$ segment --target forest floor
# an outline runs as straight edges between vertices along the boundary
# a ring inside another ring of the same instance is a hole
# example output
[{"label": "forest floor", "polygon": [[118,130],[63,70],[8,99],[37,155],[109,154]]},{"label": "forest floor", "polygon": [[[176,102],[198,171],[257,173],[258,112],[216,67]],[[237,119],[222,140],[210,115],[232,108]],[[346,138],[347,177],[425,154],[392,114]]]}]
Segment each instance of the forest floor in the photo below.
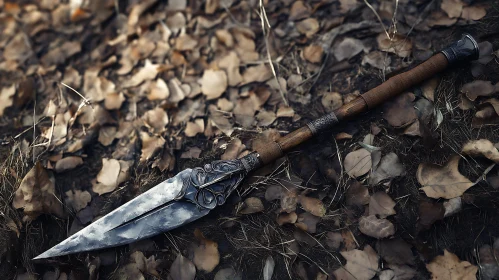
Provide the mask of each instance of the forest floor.
[{"label": "forest floor", "polygon": [[[321,279],[499,279],[499,66],[499,6],[497,1],[459,0],[328,0],[296,1],[292,0],[126,1],[8,1],[0,0],[0,274],[7,279]],[[250,153],[260,137],[276,139],[337,108],[394,75],[412,68],[460,37],[469,32],[480,44],[480,60],[453,67],[385,104],[299,146],[278,161],[250,174],[228,201],[203,218],[169,232],[125,246],[36,261],[32,259],[109,212],[184,169],[205,164],[217,159],[235,159]]]}]

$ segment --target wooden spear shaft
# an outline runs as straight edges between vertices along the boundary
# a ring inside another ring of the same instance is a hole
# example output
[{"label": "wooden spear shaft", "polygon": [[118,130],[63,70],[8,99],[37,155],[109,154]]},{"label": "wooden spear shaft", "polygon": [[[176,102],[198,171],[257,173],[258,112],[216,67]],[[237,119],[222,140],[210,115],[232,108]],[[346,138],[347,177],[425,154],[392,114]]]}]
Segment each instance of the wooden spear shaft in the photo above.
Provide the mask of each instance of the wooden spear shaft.
[{"label": "wooden spear shaft", "polygon": [[323,116],[290,133],[276,141],[270,141],[265,147],[259,148],[255,151],[259,159],[260,163],[265,164],[269,163],[283,156],[286,152],[316,135],[331,128],[340,121],[350,119],[355,116],[365,112],[402,93],[414,86],[422,82],[443,71],[450,66],[460,63],[478,59],[479,53],[478,45],[474,38],[468,34],[464,34],[460,39],[422,63],[410,70],[392,77],[385,82],[363,94],[357,98],[341,107],[333,112]]}]

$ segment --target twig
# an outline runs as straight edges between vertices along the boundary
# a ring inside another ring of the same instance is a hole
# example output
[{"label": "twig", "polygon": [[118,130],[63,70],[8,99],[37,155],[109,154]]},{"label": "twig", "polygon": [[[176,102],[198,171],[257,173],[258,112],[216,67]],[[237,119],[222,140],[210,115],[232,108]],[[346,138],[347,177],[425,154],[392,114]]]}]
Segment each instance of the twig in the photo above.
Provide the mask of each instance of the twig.
[{"label": "twig", "polygon": [[282,99],[285,105],[289,106],[288,102],[285,97],[280,83],[277,76],[272,60],[270,52],[268,39],[269,33],[266,32],[266,28],[271,28],[270,24],[267,17],[265,9],[263,4],[263,0],[260,0],[259,4],[260,8],[260,12],[259,15],[261,20],[262,30],[263,32],[267,55],[270,66],[275,80],[279,87],[279,91]]}]

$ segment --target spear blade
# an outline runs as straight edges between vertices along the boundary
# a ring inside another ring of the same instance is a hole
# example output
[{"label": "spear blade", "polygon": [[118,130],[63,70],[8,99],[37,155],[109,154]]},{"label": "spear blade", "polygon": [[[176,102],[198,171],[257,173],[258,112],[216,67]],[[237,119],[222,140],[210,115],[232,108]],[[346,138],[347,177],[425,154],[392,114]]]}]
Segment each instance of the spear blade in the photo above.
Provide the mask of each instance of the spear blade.
[{"label": "spear blade", "polygon": [[[40,259],[112,247],[127,244],[153,236],[163,232],[171,230],[207,215],[212,209],[224,203],[226,199],[230,194],[241,182],[249,170],[251,164],[245,158],[236,160],[216,161],[206,165],[202,168],[187,169],[182,171],[173,177],[159,184],[106,215],[35,258]],[[251,168],[255,168],[258,162],[254,162]]]}]

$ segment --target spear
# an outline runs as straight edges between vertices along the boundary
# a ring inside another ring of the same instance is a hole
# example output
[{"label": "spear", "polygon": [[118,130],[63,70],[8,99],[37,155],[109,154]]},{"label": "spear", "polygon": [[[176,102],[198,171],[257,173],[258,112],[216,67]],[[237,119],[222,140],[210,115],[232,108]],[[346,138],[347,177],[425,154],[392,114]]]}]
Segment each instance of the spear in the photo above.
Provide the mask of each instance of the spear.
[{"label": "spear", "polygon": [[465,33],[460,39],[417,66],[410,70],[392,77],[385,82],[332,112],[321,117],[294,131],[276,141],[269,141],[267,145],[239,159],[215,161],[196,168],[183,170],[175,176],[159,184],[106,215],[35,258],[40,259],[106,248],[131,243],[181,226],[205,216],[214,208],[224,204],[227,198],[239,185],[250,172],[281,157],[288,151],[318,134],[331,128],[337,123],[351,118],[377,106],[455,64],[478,59],[479,49],[475,39]]}]

